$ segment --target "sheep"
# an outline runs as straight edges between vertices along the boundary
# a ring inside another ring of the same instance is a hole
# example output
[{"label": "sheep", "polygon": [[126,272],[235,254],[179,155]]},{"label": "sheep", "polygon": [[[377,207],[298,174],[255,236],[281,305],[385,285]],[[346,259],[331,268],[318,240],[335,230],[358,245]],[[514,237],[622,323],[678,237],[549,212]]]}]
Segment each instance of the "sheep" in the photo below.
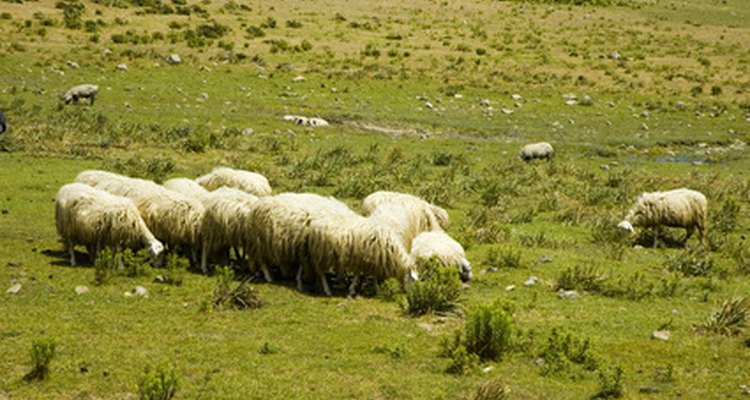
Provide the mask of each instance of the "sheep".
[{"label": "sheep", "polygon": [[193,180],[186,178],[174,178],[164,182],[162,186],[168,189],[199,200],[202,201],[202,198],[209,194],[210,192]]},{"label": "sheep", "polygon": [[4,113],[0,109],[0,134],[4,133],[8,128],[8,125],[7,125]]},{"label": "sheep", "polygon": [[61,187],[55,197],[55,215],[57,232],[62,239],[65,250],[69,251],[71,267],[76,265],[74,246],[79,245],[86,246],[90,259],[95,261],[97,253],[105,246],[113,249],[116,254],[124,247],[135,248],[145,245],[150,251],[151,255],[155,260],[163,251],[164,247],[149,230],[132,200],[110,194],[81,183],[71,183]]},{"label": "sheep", "polygon": [[253,235],[251,249],[256,270],[261,269],[267,282],[272,280],[269,268],[275,266],[280,268],[283,277],[292,277],[295,270],[309,261],[309,256],[307,252],[307,243],[311,221],[330,215],[357,215],[344,204],[330,197],[326,197],[310,193],[283,193],[273,196],[261,197],[255,204],[252,211],[250,221],[251,226],[250,230]]},{"label": "sheep", "polygon": [[[308,249],[310,256],[311,268],[327,296],[331,296],[331,291],[326,280],[325,273],[329,271],[335,272],[337,276],[354,275],[349,289],[349,294],[354,297],[357,280],[363,276],[373,276],[379,283],[391,277],[398,279],[405,283],[417,277],[412,258],[403,246],[399,237],[393,230],[362,216],[354,214],[344,215],[339,214],[325,216],[311,221],[309,231]],[[297,280],[298,288],[302,291],[301,268]]]},{"label": "sheep", "polygon": [[445,232],[440,230],[421,233],[415,237],[412,243],[411,254],[415,261],[435,257],[440,264],[447,267],[457,267],[460,277],[464,282],[472,280],[472,272],[471,265],[466,257],[465,252],[462,246]]},{"label": "sheep", "polygon": [[183,246],[189,250],[192,261],[197,262],[197,253],[200,242],[200,229],[204,212],[204,207],[199,201],[165,188],[151,181],[142,179],[132,178],[110,172],[94,170],[88,170],[78,174],[75,181],[81,183],[85,183],[97,188],[119,196],[127,197],[134,201],[148,227],[158,239],[171,248]]},{"label": "sheep", "polygon": [[626,217],[617,226],[634,233],[634,226],[640,226],[654,229],[654,240],[653,247],[656,248],[661,225],[672,227],[680,227],[686,229],[685,243],[697,228],[700,234],[700,241],[704,244],[707,216],[707,201],[705,196],[697,191],[683,188],[664,192],[644,192],[637,200],[635,204],[629,211]]},{"label": "sheep", "polygon": [[442,208],[413,195],[404,193],[385,191],[377,191],[367,196],[363,201],[362,205],[363,215],[371,215],[379,205],[387,203],[412,204],[423,209],[422,212],[429,218],[430,213],[435,217],[442,228],[448,228],[449,218],[447,211]]},{"label": "sheep", "polygon": [[314,117],[310,118],[302,116],[292,115],[286,115],[282,118],[286,121],[294,122],[296,125],[316,127],[317,126],[330,126],[329,122],[321,118]]},{"label": "sheep", "polygon": [[537,142],[539,143],[528,144],[523,147],[520,152],[520,158],[525,161],[529,161],[535,159],[542,159],[551,160],[553,157],[555,152],[553,147],[550,143],[546,142]]},{"label": "sheep", "polygon": [[233,247],[237,250],[242,248],[246,256],[248,254],[252,236],[250,220],[254,204],[258,199],[258,197],[233,188],[222,187],[201,197],[205,210],[201,229],[202,241],[201,268],[203,272],[207,273],[208,256],[215,253],[225,247]]},{"label": "sheep", "polygon": [[213,190],[223,186],[233,187],[257,196],[266,196],[272,193],[271,187],[267,179],[262,175],[257,173],[223,167],[213,169],[213,171],[196,179],[196,182],[208,190]]},{"label": "sheep", "polygon": [[63,97],[65,104],[69,104],[72,102],[77,104],[81,98],[88,98],[90,106],[94,104],[95,98],[99,90],[99,86],[90,84],[82,84],[84,85],[79,85],[72,88],[65,93]]},{"label": "sheep", "polygon": [[370,220],[393,229],[399,236],[404,247],[409,251],[411,250],[412,241],[419,233],[441,229],[439,224],[433,213],[419,204],[408,202],[406,203],[385,203],[378,206],[368,217]]}]

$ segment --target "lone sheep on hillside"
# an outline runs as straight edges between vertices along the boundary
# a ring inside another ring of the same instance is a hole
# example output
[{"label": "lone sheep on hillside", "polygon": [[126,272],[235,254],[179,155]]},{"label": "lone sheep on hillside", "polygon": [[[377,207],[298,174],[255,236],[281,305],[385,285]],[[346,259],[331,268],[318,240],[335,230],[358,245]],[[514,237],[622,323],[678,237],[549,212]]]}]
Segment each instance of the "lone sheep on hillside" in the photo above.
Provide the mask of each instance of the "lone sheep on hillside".
[{"label": "lone sheep on hillside", "polygon": [[657,242],[661,226],[678,227],[686,229],[686,237],[683,241],[687,241],[697,228],[700,234],[701,243],[704,243],[707,217],[707,199],[702,193],[688,189],[677,189],[672,191],[644,193],[640,196],[623,221],[619,223],[618,227],[634,232],[634,226],[637,226],[654,229],[654,247],[657,247]]},{"label": "lone sheep on hillside", "polygon": [[99,86],[90,84],[82,84],[84,85],[79,85],[72,88],[65,93],[63,97],[65,104],[69,104],[72,102],[78,104],[79,100],[83,98],[88,99],[90,105],[94,105],[95,98],[99,90]]},{"label": "lone sheep on hillside", "polygon": [[553,147],[550,143],[546,142],[540,142],[536,143],[530,144],[524,146],[521,150],[520,155],[521,159],[525,161],[529,161],[535,159],[542,159],[551,160],[553,157],[555,152]]}]

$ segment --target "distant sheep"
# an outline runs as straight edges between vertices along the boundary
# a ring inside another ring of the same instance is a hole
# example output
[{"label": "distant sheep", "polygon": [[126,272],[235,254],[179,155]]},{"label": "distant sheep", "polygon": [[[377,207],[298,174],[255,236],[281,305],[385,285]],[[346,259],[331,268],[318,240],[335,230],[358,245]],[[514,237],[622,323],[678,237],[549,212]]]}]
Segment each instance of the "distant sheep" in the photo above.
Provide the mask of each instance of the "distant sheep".
[{"label": "distant sheep", "polygon": [[[250,222],[253,236],[252,243],[252,259],[255,264],[255,270],[261,270],[267,281],[271,281],[270,267],[276,267],[280,268],[282,276],[288,278],[293,276],[303,268],[309,261],[307,242],[309,237],[309,228],[312,221],[319,218],[332,215],[356,215],[356,213],[334,198],[322,196],[310,193],[283,193],[273,196],[261,197],[254,205]],[[298,281],[303,278],[297,273]]]},{"label": "distant sheep", "polygon": [[369,195],[363,200],[362,209],[364,215],[369,215],[373,213],[376,208],[380,205],[388,203],[405,204],[410,204],[417,208],[420,208],[427,218],[431,218],[428,214],[432,214],[442,228],[448,228],[449,222],[449,216],[446,210],[438,206],[428,202],[414,195],[404,193],[385,191],[378,191]]},{"label": "distant sheep", "polygon": [[82,84],[84,85],[79,85],[72,88],[65,93],[63,97],[65,104],[69,104],[72,102],[77,104],[80,99],[84,98],[88,99],[90,105],[94,105],[95,98],[99,90],[99,86],[90,84]]},{"label": "distant sheep", "polygon": [[438,231],[425,232],[420,234],[412,240],[411,255],[416,261],[422,259],[428,259],[434,256],[443,266],[450,267],[454,267],[458,270],[460,278],[465,282],[472,279],[472,270],[471,265],[466,256],[463,247],[451,237],[443,231],[437,230]]},{"label": "distant sheep", "polygon": [[282,118],[287,121],[293,122],[297,125],[314,127],[319,126],[326,126],[330,125],[329,122],[321,118],[314,117],[310,118],[302,116],[292,115],[286,115]]},{"label": "distant sheep", "polygon": [[80,172],[76,178],[76,182],[85,183],[97,188],[119,196],[127,197],[134,201],[144,220],[150,229],[158,239],[171,248],[184,247],[189,251],[193,261],[197,262],[197,256],[200,243],[200,229],[204,212],[203,205],[197,200],[165,188],[151,181],[142,179],[132,178],[110,172],[94,170]]},{"label": "distant sheep", "polygon": [[257,173],[223,167],[213,169],[213,171],[196,179],[196,182],[208,190],[214,190],[224,186],[236,188],[257,196],[268,196],[272,192],[271,187],[267,179],[262,175]]},{"label": "distant sheep", "polygon": [[5,117],[4,113],[0,110],[0,134],[4,133],[8,128]]},{"label": "distant sheep", "polygon": [[[333,215],[311,220],[308,244],[311,268],[327,296],[332,296],[325,276],[326,272],[333,272],[341,278],[351,275],[353,279],[349,289],[349,295],[354,295],[358,280],[362,277],[370,276],[380,283],[389,278],[395,278],[405,283],[417,277],[412,258],[403,246],[398,235],[391,229],[359,215]],[[300,277],[302,270],[298,276],[298,285],[301,291],[302,283]]]},{"label": "distant sheep", "polygon": [[208,258],[220,251],[232,247],[236,250],[242,249],[245,256],[249,254],[252,236],[250,218],[252,218],[252,210],[258,197],[237,189],[222,187],[201,197],[205,210],[201,231],[202,244],[201,265],[202,272],[207,273]]},{"label": "distant sheep", "polygon": [[163,246],[149,230],[132,200],[110,194],[81,183],[71,183],[60,188],[55,198],[55,214],[57,231],[63,241],[65,250],[69,252],[71,266],[76,265],[74,248],[77,244],[86,246],[90,259],[95,261],[97,253],[105,247],[111,248],[116,254],[123,248],[137,248],[143,246],[149,248],[152,257],[157,258],[163,251]]},{"label": "distant sheep", "polygon": [[530,144],[524,146],[521,150],[520,154],[520,158],[525,161],[529,161],[535,159],[542,159],[551,160],[553,157],[555,152],[553,147],[550,143],[546,142],[540,142],[536,143]]},{"label": "distant sheep", "polygon": [[657,242],[661,226],[678,227],[686,229],[685,241],[687,241],[697,228],[699,232],[701,243],[704,243],[707,218],[707,199],[702,193],[688,189],[677,189],[672,191],[644,193],[637,199],[636,204],[632,207],[623,221],[617,226],[634,233],[634,226],[637,226],[654,229],[654,247],[657,247]]}]

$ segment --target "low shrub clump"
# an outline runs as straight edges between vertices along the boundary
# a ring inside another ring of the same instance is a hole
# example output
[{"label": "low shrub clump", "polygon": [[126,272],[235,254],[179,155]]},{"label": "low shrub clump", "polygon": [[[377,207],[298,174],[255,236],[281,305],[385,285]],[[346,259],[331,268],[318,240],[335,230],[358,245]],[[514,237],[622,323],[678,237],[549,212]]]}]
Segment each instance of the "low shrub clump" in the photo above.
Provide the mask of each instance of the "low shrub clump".
[{"label": "low shrub clump", "polygon": [[147,365],[137,379],[138,394],[139,400],[168,400],[173,398],[176,392],[178,382],[174,367],[170,365],[161,365],[153,366]]},{"label": "low shrub clump", "polygon": [[721,304],[719,309],[715,310],[707,319],[696,328],[699,332],[706,333],[711,333],[728,336],[736,336],[742,333],[747,326],[748,318],[748,314],[750,311],[750,302],[744,297],[724,300]]},{"label": "low shrub clump", "polygon": [[27,381],[44,380],[50,374],[49,366],[56,353],[56,343],[54,339],[48,338],[44,338],[33,341],[30,352],[31,360],[33,365],[32,370],[23,379]]},{"label": "low shrub clump", "polygon": [[213,292],[212,300],[211,304],[213,309],[220,309],[227,308],[237,310],[259,308],[264,304],[253,288],[247,285],[252,278],[252,275],[246,276],[237,286],[233,287],[234,276],[234,271],[229,267],[220,267],[216,269],[216,287]]},{"label": "low shrub clump", "polygon": [[452,310],[456,305],[461,292],[461,283],[458,272],[455,268],[445,267],[441,265],[435,258],[427,260],[420,261],[419,270],[422,271],[420,280],[411,284],[406,287],[406,299],[407,303],[406,310],[410,315],[423,315],[430,312],[444,312]]}]

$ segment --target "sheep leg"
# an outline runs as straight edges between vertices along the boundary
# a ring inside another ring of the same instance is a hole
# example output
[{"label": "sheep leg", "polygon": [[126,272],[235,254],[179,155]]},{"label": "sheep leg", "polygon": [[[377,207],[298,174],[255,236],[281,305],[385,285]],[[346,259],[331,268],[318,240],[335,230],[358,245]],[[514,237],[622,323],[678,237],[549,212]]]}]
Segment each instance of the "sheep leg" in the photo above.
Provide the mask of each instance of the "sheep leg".
[{"label": "sheep leg", "polygon": [[122,260],[121,253],[122,249],[120,245],[118,245],[115,247],[115,251],[114,255],[118,261],[118,269],[122,270],[124,267],[123,258]]},{"label": "sheep leg", "polygon": [[303,269],[301,268],[299,268],[297,272],[296,277],[298,291],[303,292],[304,292],[303,277]]},{"label": "sheep leg", "polygon": [[208,246],[205,242],[202,248],[201,261],[201,269],[203,274],[207,274],[208,273],[207,266],[207,260],[209,249],[208,251]]},{"label": "sheep leg", "polygon": [[70,264],[71,266],[75,266],[76,265],[75,254],[74,246],[72,245],[68,245],[67,248],[68,251],[70,256]]},{"label": "sheep leg", "polygon": [[654,241],[653,242],[653,247],[655,250],[658,246],[658,240],[660,232],[660,231],[659,227],[655,227],[653,230]]},{"label": "sheep leg", "polygon": [[319,275],[320,281],[326,296],[331,297],[332,295],[332,293],[327,283],[327,281],[324,273],[320,274]]},{"label": "sheep leg", "polygon": [[272,282],[273,280],[269,268],[268,270],[268,266],[265,264],[261,264],[261,269],[267,282]]},{"label": "sheep leg", "polygon": [[695,226],[691,226],[686,228],[686,233],[685,237],[683,241],[683,245],[687,244],[688,239],[692,236],[695,230]]},{"label": "sheep leg", "polygon": [[358,284],[359,276],[359,274],[355,274],[349,287],[349,297],[352,298],[356,297],[356,288]]}]

